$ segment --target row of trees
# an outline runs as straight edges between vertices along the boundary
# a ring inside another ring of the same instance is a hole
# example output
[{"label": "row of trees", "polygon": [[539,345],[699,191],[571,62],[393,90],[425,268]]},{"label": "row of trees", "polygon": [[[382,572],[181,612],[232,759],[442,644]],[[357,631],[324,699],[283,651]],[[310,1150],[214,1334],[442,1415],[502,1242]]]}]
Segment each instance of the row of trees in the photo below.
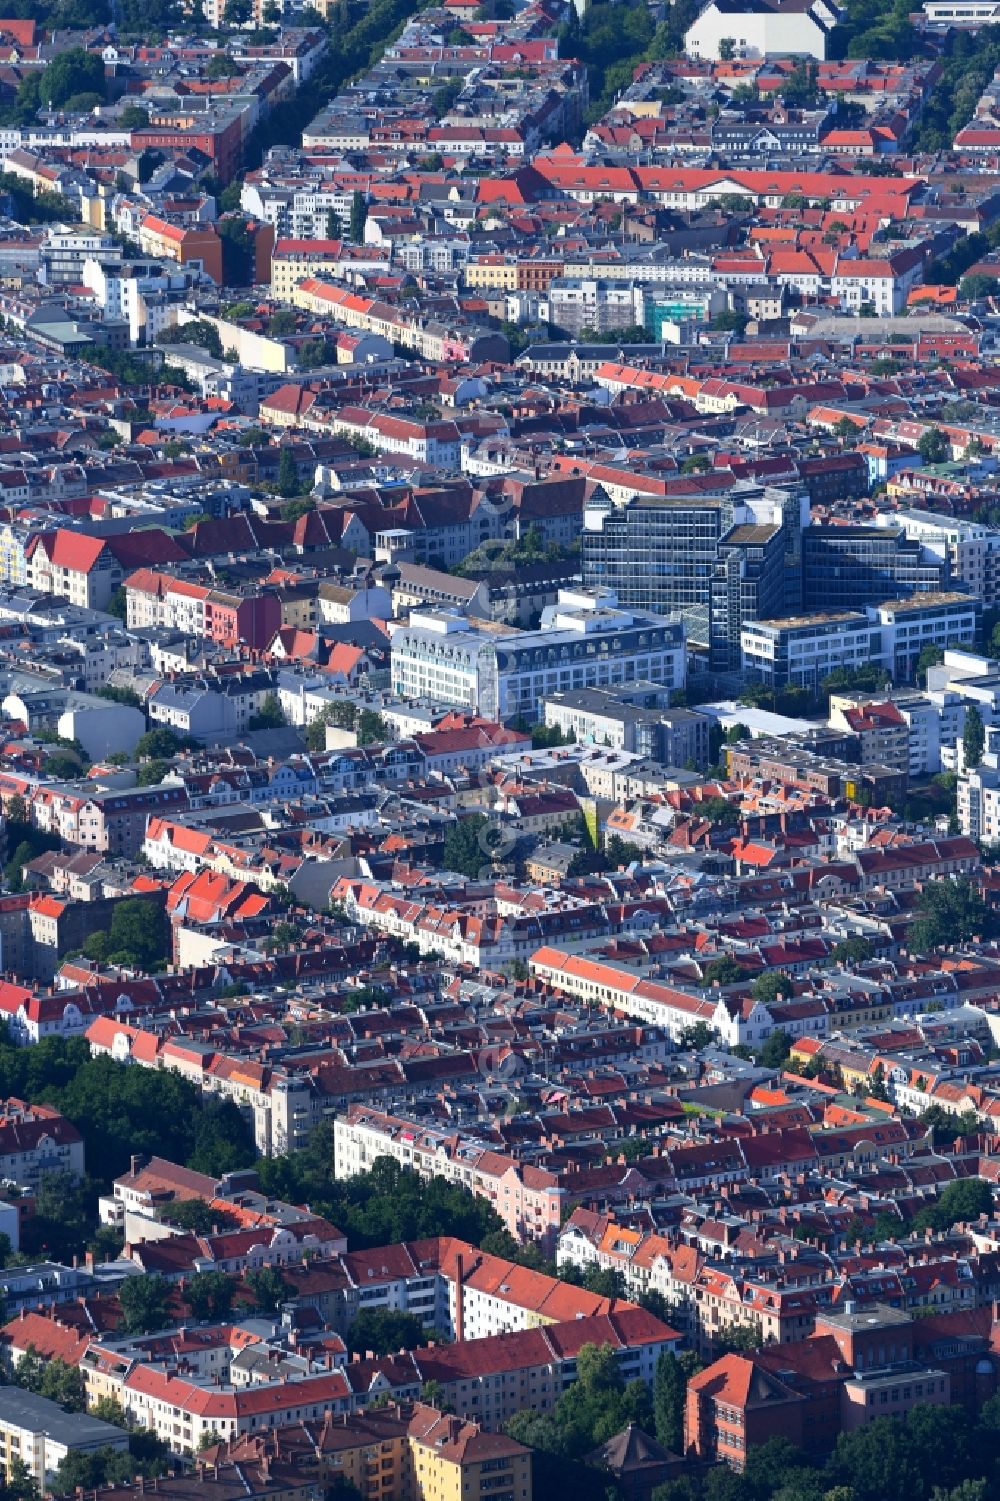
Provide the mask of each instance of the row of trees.
[{"label": "row of trees", "polygon": [[[308,87],[297,91],[293,97],[275,107],[253,133],[248,144],[247,166],[256,166],[274,145],[298,146],[304,129],[318,112],[334,98],[346,81],[378,60],[391,37],[399,31],[410,16],[422,9],[427,0],[373,0],[355,21],[348,2],[335,6],[332,19],[334,39],[317,68],[311,74]],[[355,226],[352,210],[352,231]]]}]

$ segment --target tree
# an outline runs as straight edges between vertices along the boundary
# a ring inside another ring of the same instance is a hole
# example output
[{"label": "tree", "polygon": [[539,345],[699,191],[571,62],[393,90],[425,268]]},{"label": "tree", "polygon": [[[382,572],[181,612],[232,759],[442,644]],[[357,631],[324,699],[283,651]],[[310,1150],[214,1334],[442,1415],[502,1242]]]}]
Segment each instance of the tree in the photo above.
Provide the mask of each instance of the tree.
[{"label": "tree", "polygon": [[356,730],[358,744],[362,746],[375,743],[384,744],[389,737],[387,724],[381,714],[363,707],[357,717]]},{"label": "tree", "polygon": [[867,961],[873,956],[874,950],[872,944],[867,940],[861,937],[851,937],[838,943],[832,951],[831,958],[837,963],[843,965],[859,964]]},{"label": "tree", "polygon": [[221,358],[223,353],[220,335],[213,323],[206,319],[192,319],[182,324],[175,324],[161,330],[156,337],[157,344],[168,347],[175,344],[192,344],[204,349],[215,358]]},{"label": "tree", "polygon": [[943,660],[944,653],[942,648],[931,643],[927,643],[922,649],[918,656],[915,667],[916,676],[921,685],[926,684],[927,672],[930,667],[940,664]]},{"label": "tree", "polygon": [[620,1299],[626,1297],[626,1288],[623,1274],[616,1268],[603,1268],[593,1263],[584,1272],[583,1285],[587,1291],[609,1300]]},{"label": "tree", "polygon": [[29,1246],[55,1260],[69,1260],[89,1235],[92,1222],[92,1196],[83,1182],[67,1168],[45,1174],[41,1179],[36,1194],[35,1213],[25,1228],[25,1239]]},{"label": "tree", "polygon": [[248,727],[252,730],[279,728],[285,724],[285,716],[278,699],[275,694],[268,694],[263,700],[259,709],[250,719]]},{"label": "tree", "polygon": [[282,446],[280,452],[277,476],[277,492],[286,499],[298,494],[300,489],[297,466],[290,447]]},{"label": "tree", "polygon": [[1000,282],[997,278],[982,274],[973,274],[963,277],[959,283],[959,292],[962,298],[972,301],[996,296],[1000,287]]},{"label": "tree", "polygon": [[143,128],[149,125],[150,118],[148,110],[143,106],[128,102],[123,108],[119,117],[119,124],[123,130],[131,131]]},{"label": "tree", "polygon": [[210,1097],[202,1100],[200,1108],[194,1113],[192,1129],[193,1141],[187,1153],[186,1165],[208,1176],[217,1178],[226,1173],[248,1167],[255,1161],[256,1154],[251,1127],[234,1100]]},{"label": "tree", "polygon": [[921,435],[917,446],[919,454],[926,464],[940,464],[947,458],[950,445],[944,434],[937,427],[930,427]]},{"label": "tree", "polygon": [[687,1386],[687,1376],[679,1358],[671,1352],[665,1351],[658,1358],[654,1379],[653,1398],[655,1433],[658,1441],[675,1454],[684,1454],[684,1414]]},{"label": "tree", "polygon": [[268,334],[273,337],[279,337],[291,334],[295,332],[297,321],[295,312],[287,307],[276,310],[271,316],[268,325]]},{"label": "tree", "polygon": [[148,731],[140,737],[136,745],[135,752],[138,759],[158,759],[173,757],[182,747],[181,738],[172,730],[162,725]]},{"label": "tree", "polygon": [[993,1187],[983,1179],[975,1177],[966,1177],[948,1182],[931,1209],[921,1211],[914,1217],[913,1228],[920,1231],[928,1223],[936,1230],[943,1231],[960,1222],[967,1223],[977,1220],[981,1215],[991,1215],[993,1211]]},{"label": "tree", "polygon": [[756,1060],[762,1067],[773,1068],[781,1068],[787,1059],[791,1048],[791,1039],[788,1033],[779,1028],[772,1032],[759,1049],[756,1056]]},{"label": "tree", "polygon": [[108,684],[100,685],[95,691],[97,695],[110,701],[137,708],[142,708],[142,701],[138,693],[133,688]]},{"label": "tree", "polygon": [[[255,258],[254,253],[255,239],[247,222],[240,213],[231,213],[217,219],[216,230],[222,243],[223,274],[226,284],[233,286],[246,286],[252,284],[254,278]],[[229,363],[238,363],[234,353],[226,357]]]},{"label": "tree", "polygon": [[422,1322],[413,1314],[391,1309],[362,1309],[349,1327],[346,1337],[347,1346],[349,1351],[363,1354],[369,1350],[378,1356],[384,1356],[402,1349],[414,1349],[426,1341]]},{"label": "tree", "polygon": [[794,992],[793,983],[788,975],[780,970],[770,970],[762,973],[755,978],[751,988],[754,999],[766,1004],[790,997]]},{"label": "tree", "polygon": [[201,1235],[237,1228],[240,1222],[233,1214],[201,1199],[171,1201],[163,1205],[156,1211],[156,1217],[160,1222]]},{"label": "tree", "polygon": [[109,938],[109,953],[114,960],[119,957],[131,967],[149,970],[166,958],[168,950],[168,928],[163,908],[158,904],[143,898],[128,898],[116,904],[113,910]]},{"label": "tree", "polygon": [[992,937],[996,930],[996,919],[986,906],[980,893],[967,877],[957,879],[943,878],[928,884],[920,894],[915,905],[916,920],[912,923],[908,936],[908,946],[914,953],[923,954],[946,945],[966,942],[975,936]]},{"label": "tree", "polygon": [[55,1402],[67,1412],[82,1412],[86,1410],[86,1393],[83,1374],[77,1366],[71,1365],[58,1358],[41,1358],[30,1344],[14,1369],[14,1383],[20,1387]]},{"label": "tree", "polygon": [[443,862],[444,868],[463,874],[472,879],[476,879],[485,866],[489,866],[491,861],[490,849],[485,834],[489,821],[485,815],[477,813],[458,820],[448,828],[444,839]]},{"label": "tree", "polygon": [[763,1337],[759,1326],[747,1323],[730,1326],[720,1331],[715,1343],[720,1352],[743,1352],[759,1349],[763,1343]]},{"label": "tree", "polygon": [[283,505],[280,512],[282,521],[294,523],[304,515],[308,514],[316,509],[316,501],[311,497],[296,496]]},{"label": "tree", "polygon": [[135,1334],[148,1333],[165,1327],[168,1322],[168,1286],[162,1277],[151,1274],[127,1277],[119,1287],[118,1296],[127,1332]]},{"label": "tree", "polygon": [[102,1421],[111,1423],[124,1429],[128,1427],[128,1419],[122,1404],[115,1398],[107,1396],[101,1396],[89,1410],[90,1414]]},{"label": "tree", "polygon": [[19,1455],[14,1454],[8,1463],[6,1471],[7,1479],[0,1487],[0,1498],[4,1501],[39,1501],[40,1491],[37,1483],[26,1463]]},{"label": "tree", "polygon": [[507,1426],[507,1432],[517,1439],[562,1458],[563,1485],[567,1493],[578,1494],[572,1471],[567,1472],[566,1461],[578,1460],[633,1421],[648,1429],[653,1424],[653,1413],[648,1391],[642,1381],[624,1383],[611,1345],[586,1344],[580,1349],[577,1361],[577,1379],[571,1388],[562,1394],[551,1414],[539,1414],[528,1409],[518,1414]]},{"label": "tree", "polygon": [[723,986],[739,983],[748,979],[747,970],[730,955],[722,955],[707,962],[703,968],[703,985],[707,988],[716,983]]},{"label": "tree", "polygon": [[16,793],[7,800],[4,811],[8,824],[26,824],[28,820],[28,806],[22,794]]},{"label": "tree", "polygon": [[251,0],[226,0],[223,16],[226,26],[243,27],[252,19],[252,9]]},{"label": "tree", "polygon": [[124,622],[127,614],[127,595],[123,586],[119,586],[112,595],[107,606],[107,613],[115,616]]},{"label": "tree", "polygon": [[278,951],[286,951],[297,943],[301,936],[301,929],[295,924],[284,921],[275,924],[270,934],[269,945]]},{"label": "tree", "polygon": [[349,236],[351,241],[356,244],[363,243],[368,211],[364,194],[359,190],[355,190],[352,196],[349,229]]},{"label": "tree", "polygon": [[76,755],[67,751],[57,751],[46,757],[44,765],[44,773],[50,778],[57,781],[67,781],[76,779],[81,775],[84,768]]},{"label": "tree", "polygon": [[716,1041],[715,1032],[703,1021],[699,1021],[682,1029],[679,1039],[679,1046],[684,1049],[698,1050],[711,1045]]},{"label": "tree", "polygon": [[58,109],[64,106],[73,96],[85,93],[96,93],[103,101],[105,89],[105,71],[103,61],[99,54],[89,52],[78,46],[57,54],[46,66],[40,80],[39,91],[41,102],[50,108]]},{"label": "tree", "polygon": [[142,763],[136,773],[136,784],[141,787],[159,785],[170,768],[170,763],[163,760],[152,760]]},{"label": "tree", "polygon": [[734,332],[740,334],[744,332],[749,321],[748,316],[733,309],[724,309],[714,317],[712,325],[715,330],[725,332]]},{"label": "tree", "polygon": [[194,1274],[188,1282],[185,1290],[188,1304],[194,1317],[201,1320],[225,1320],[228,1316],[233,1302],[234,1288],[231,1279],[220,1271],[202,1271]]},{"label": "tree", "polygon": [[738,808],[726,798],[720,796],[716,796],[701,800],[697,805],[697,814],[712,824],[717,827],[733,827],[740,822],[740,813]]},{"label": "tree", "polygon": [[280,1271],[273,1267],[265,1267],[258,1270],[249,1272],[246,1277],[246,1283],[254,1298],[258,1311],[267,1314],[274,1313],[288,1293],[287,1285]]},{"label": "tree", "polygon": [[340,217],[336,211],[332,208],[328,210],[326,218],[326,238],[332,240],[339,240],[342,236],[343,231]]},{"label": "tree", "polygon": [[985,749],[985,729],[982,716],[978,708],[973,704],[966,709],[962,741],[963,751],[963,762],[966,769],[973,769],[980,766]]}]

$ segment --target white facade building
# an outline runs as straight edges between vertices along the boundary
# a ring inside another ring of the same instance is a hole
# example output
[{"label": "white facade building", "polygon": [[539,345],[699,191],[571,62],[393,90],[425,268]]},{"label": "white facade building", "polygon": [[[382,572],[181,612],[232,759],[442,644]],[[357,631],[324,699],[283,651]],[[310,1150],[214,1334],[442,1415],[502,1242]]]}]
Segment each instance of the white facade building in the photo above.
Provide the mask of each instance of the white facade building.
[{"label": "white facade building", "polygon": [[909,509],[883,514],[876,518],[876,524],[902,529],[908,538],[919,541],[926,549],[940,559],[947,559],[955,583],[980,599],[987,606],[995,605],[1000,599],[1000,533],[988,526],[938,513]]},{"label": "white facade building", "polygon": [[392,692],[404,697],[463,705],[492,719],[505,720],[520,714],[532,723],[539,721],[544,696],[560,691],[646,680],[671,688],[682,688],[685,678],[685,644],[682,624],[657,616],[619,609],[613,593],[563,590],[556,605],[546,610],[537,631],[501,630],[446,611],[412,611],[408,624],[393,631],[391,650]]},{"label": "white facade building", "polygon": [[815,0],[811,3],[780,3],[751,5],[745,0],[710,0],[685,35],[685,52],[695,58],[720,60],[725,52],[741,57],[765,57],[771,55],[800,55],[822,60],[826,59],[829,36],[838,18],[839,10],[833,0]]}]

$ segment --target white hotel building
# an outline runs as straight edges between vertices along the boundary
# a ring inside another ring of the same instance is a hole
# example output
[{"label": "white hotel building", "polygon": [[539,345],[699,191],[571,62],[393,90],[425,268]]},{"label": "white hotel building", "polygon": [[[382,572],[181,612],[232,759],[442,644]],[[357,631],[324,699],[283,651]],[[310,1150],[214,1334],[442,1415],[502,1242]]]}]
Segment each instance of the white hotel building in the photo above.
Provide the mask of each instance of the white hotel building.
[{"label": "white hotel building", "polygon": [[531,724],[541,719],[543,697],[562,691],[622,685],[641,680],[679,689],[685,682],[685,640],[683,626],[662,616],[621,609],[611,591],[561,590],[558,603],[545,610],[539,630],[523,631],[469,619],[447,611],[412,610],[408,624],[394,629],[391,644],[391,681],[395,695],[464,705],[491,719],[504,720],[520,714]]}]

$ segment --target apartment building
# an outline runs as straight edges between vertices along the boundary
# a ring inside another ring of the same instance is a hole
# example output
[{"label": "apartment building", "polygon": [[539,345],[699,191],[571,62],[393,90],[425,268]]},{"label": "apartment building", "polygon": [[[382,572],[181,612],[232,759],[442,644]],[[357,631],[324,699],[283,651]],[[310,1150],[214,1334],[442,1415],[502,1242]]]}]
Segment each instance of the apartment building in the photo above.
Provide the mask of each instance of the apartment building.
[{"label": "apartment building", "polygon": [[41,1104],[31,1105],[12,1097],[0,1104],[0,1177],[35,1189],[47,1174],[67,1171],[77,1178],[83,1178],[85,1169],[85,1149],[83,1140],[76,1128],[53,1107]]},{"label": "apartment building", "polygon": [[128,1434],[122,1428],[88,1414],[67,1412],[56,1402],[15,1386],[0,1387],[0,1471],[7,1484],[15,1478],[15,1464],[20,1461],[43,1494],[50,1489],[57,1469],[67,1455],[90,1454],[109,1449],[122,1453],[128,1452]]},{"label": "apartment building", "polygon": [[142,848],[148,819],[156,813],[178,812],[188,807],[188,792],[180,786],[150,788],[102,789],[99,784],[84,791],[81,783],[38,787],[32,799],[31,809],[33,822],[47,832],[57,833],[67,842],[97,853],[134,858]]},{"label": "apartment building", "polygon": [[407,1120],[360,1104],[352,1104],[334,1122],[336,1175],[343,1179],[368,1170],[376,1158],[387,1156],[424,1177],[442,1176],[492,1203],[515,1238],[536,1240],[551,1254],[558,1231],[565,1194],[555,1173],[525,1164],[491,1148],[470,1142],[456,1145],[453,1133]]}]

